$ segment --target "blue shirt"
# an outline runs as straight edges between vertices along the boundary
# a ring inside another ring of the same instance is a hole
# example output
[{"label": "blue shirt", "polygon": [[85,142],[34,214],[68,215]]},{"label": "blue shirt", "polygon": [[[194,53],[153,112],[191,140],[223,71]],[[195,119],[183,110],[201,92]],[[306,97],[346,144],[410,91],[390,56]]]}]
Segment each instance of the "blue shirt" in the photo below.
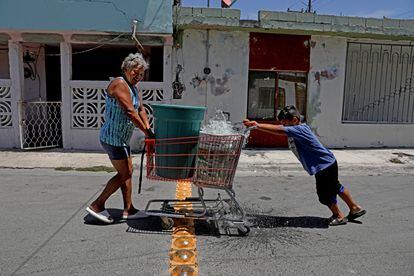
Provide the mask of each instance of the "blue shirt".
[{"label": "blue shirt", "polygon": [[[115,98],[110,96],[109,93],[106,93],[105,108],[105,121],[101,128],[100,133],[100,140],[110,145],[115,146],[122,147],[129,146],[131,137],[135,126]],[[128,85],[131,97],[135,110],[138,110],[139,106],[138,91],[135,85],[132,90]],[[120,78],[125,81],[121,76]]]},{"label": "blue shirt", "polygon": [[313,175],[322,170],[328,167],[333,164],[336,160],[332,152],[323,146],[307,124],[299,124],[301,125],[289,126],[285,126],[284,128],[287,135],[288,136],[289,146],[301,163],[304,169],[311,175]]}]

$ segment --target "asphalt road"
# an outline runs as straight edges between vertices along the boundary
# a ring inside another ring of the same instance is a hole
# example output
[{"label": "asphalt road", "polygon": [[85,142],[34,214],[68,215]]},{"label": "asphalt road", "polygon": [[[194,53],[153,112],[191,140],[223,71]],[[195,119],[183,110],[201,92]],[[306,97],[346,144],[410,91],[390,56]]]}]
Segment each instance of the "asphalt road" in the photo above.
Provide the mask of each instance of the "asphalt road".
[{"label": "asphalt road", "polygon": [[[202,222],[196,224],[199,275],[414,275],[414,175],[359,172],[357,169],[344,175],[341,180],[350,190],[354,198],[369,212],[357,223],[328,228],[323,219],[330,216],[328,209],[318,203],[314,186],[314,179],[301,173],[284,175],[257,171],[239,173],[235,181],[235,189],[237,197],[248,214],[251,232],[248,237],[229,236]],[[112,173],[70,172],[61,172],[48,169],[0,169],[0,214],[2,222],[0,226],[0,275],[168,275],[171,232],[162,231],[158,217],[100,226],[86,214],[85,208],[97,194]],[[134,201],[139,208],[143,208],[149,199],[175,197],[175,186],[173,182],[146,182],[141,195],[137,195],[134,186]],[[114,216],[120,215],[122,204],[120,192],[108,200],[107,207]],[[218,190],[208,190],[207,195],[215,196]]]}]

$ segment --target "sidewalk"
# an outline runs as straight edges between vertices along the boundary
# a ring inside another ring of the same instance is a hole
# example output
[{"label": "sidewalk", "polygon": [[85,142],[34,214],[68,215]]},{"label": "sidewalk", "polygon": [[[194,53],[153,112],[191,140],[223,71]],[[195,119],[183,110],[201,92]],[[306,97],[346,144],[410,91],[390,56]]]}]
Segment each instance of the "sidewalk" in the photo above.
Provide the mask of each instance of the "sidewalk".
[{"label": "sidewalk", "polygon": [[[0,150],[0,168],[55,168],[59,167],[78,168],[86,168],[96,166],[112,166],[106,154],[99,152],[85,152],[56,149],[50,149],[48,150],[31,151],[15,150]],[[332,150],[337,159],[340,166],[341,170],[352,169],[374,169],[382,171],[386,171],[410,173],[414,173],[414,149],[397,148],[399,149],[342,149]],[[271,169],[301,171],[302,168],[299,162],[289,149],[269,149],[253,150],[247,149],[242,151],[239,162],[238,171],[250,171],[262,169],[273,170]],[[140,154],[133,154],[133,162],[135,167],[139,166],[140,158]]]}]

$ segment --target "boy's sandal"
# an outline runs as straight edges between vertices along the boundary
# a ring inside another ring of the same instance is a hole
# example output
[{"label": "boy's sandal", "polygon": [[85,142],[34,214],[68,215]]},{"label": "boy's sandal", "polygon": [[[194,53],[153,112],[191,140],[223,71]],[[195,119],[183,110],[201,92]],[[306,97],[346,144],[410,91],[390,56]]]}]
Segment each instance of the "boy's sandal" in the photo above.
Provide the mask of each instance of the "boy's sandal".
[{"label": "boy's sandal", "polygon": [[332,217],[326,218],[326,220],[327,224],[331,223],[336,217],[335,215],[330,216]]},{"label": "boy's sandal", "polygon": [[347,219],[345,218],[340,219],[336,218],[332,220],[329,224],[329,226],[336,226],[343,225],[347,224]]},{"label": "boy's sandal", "polygon": [[357,212],[352,214],[351,212],[348,214],[347,219],[350,220],[354,220],[359,217],[364,216],[362,215],[366,214],[366,210],[363,209]]}]

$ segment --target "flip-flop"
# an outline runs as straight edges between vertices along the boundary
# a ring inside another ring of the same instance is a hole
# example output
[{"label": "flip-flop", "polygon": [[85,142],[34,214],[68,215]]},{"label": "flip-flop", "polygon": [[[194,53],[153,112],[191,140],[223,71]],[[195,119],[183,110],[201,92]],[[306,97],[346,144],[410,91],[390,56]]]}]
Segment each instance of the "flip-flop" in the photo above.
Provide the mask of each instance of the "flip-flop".
[{"label": "flip-flop", "polygon": [[348,219],[344,218],[341,219],[336,218],[330,222],[329,225],[330,226],[336,226],[343,225],[347,224],[347,220]]},{"label": "flip-flop", "polygon": [[149,215],[145,214],[146,213],[142,211],[138,211],[134,214],[130,215],[124,215],[123,213],[122,218],[124,220],[129,220],[145,218],[149,217]]},{"label": "flip-flop", "polygon": [[350,220],[354,220],[359,217],[364,216],[362,215],[366,214],[366,210],[363,209],[353,214],[350,212],[347,217],[349,221]]},{"label": "flip-flop", "polygon": [[89,207],[87,207],[86,210],[88,213],[97,219],[105,223],[109,223],[107,224],[113,223],[114,220],[111,217],[109,213],[106,209],[100,212],[97,212],[93,210]]},{"label": "flip-flop", "polygon": [[327,224],[331,223],[336,217],[335,215],[330,216],[332,217],[326,218],[326,220]]}]

